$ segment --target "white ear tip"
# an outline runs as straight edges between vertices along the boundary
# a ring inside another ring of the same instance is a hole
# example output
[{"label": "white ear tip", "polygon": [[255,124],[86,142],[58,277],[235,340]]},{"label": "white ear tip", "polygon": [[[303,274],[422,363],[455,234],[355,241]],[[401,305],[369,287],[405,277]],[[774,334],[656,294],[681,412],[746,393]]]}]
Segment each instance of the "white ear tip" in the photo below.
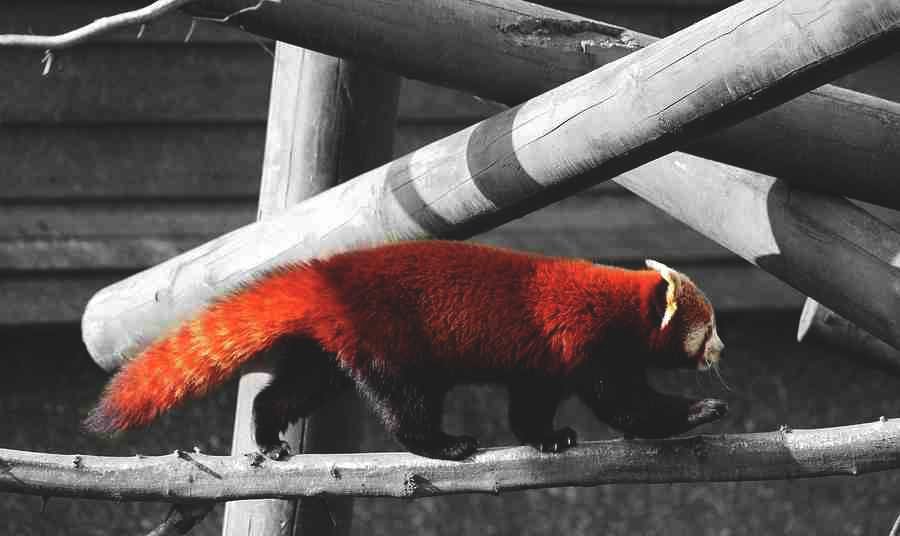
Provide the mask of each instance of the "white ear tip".
[{"label": "white ear tip", "polygon": [[662,263],[651,259],[645,259],[645,265],[649,268],[662,273],[669,272],[673,271],[669,267]]}]

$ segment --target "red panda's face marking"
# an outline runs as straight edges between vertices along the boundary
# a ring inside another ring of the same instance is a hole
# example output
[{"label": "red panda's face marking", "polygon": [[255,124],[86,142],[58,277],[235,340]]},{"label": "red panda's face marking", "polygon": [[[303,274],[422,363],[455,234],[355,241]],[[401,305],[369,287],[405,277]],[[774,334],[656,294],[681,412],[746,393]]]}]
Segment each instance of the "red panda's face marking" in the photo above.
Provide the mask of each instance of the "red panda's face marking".
[{"label": "red panda's face marking", "polygon": [[659,328],[664,342],[663,352],[667,361],[662,365],[669,367],[707,369],[718,365],[724,345],[717,333],[714,311],[709,301],[700,289],[686,276],[654,261],[648,261],[647,265],[660,273],[667,286],[664,299],[662,291],[658,292],[656,298],[659,303],[654,307],[660,314]]}]

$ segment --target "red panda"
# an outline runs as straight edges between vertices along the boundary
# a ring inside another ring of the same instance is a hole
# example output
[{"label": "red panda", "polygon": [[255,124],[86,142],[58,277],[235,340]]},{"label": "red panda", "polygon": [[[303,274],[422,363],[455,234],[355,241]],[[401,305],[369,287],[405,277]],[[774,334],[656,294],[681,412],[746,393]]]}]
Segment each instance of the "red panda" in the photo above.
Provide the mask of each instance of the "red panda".
[{"label": "red panda", "polygon": [[635,437],[665,437],[723,417],[728,406],[718,399],[693,400],[655,392],[646,381],[647,367],[706,369],[717,364],[723,348],[709,301],[688,277],[654,261],[647,261],[648,270],[629,270],[572,259],[547,257],[461,242],[413,241],[359,250],[276,270],[213,304],[129,361],[112,379],[86,424],[96,432],[110,432],[144,425],[188,397],[198,397],[234,374],[241,366],[281,340],[292,340],[297,353],[278,362],[272,382],[254,400],[255,438],[262,452],[276,459],[288,452],[278,436],[289,423],[312,412],[337,392],[355,384],[372,405],[396,440],[411,452],[431,457],[456,460],[468,457],[478,448],[474,437],[448,435],[440,429],[444,394],[456,383],[486,381],[507,384],[510,394],[509,418],[512,430],[520,442],[554,453],[574,445],[577,435],[569,428],[554,429],[553,418],[559,401],[568,394],[578,394],[601,420]]}]

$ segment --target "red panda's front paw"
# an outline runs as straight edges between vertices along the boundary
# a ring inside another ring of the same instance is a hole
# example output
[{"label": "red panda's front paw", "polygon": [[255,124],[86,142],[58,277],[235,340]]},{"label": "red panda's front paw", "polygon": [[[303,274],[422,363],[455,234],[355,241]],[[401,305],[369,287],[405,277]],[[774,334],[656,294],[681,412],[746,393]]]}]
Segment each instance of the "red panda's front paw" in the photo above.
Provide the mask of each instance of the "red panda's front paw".
[{"label": "red panda's front paw", "polygon": [[423,437],[416,435],[397,434],[398,441],[412,453],[431,458],[459,461],[469,457],[477,451],[478,445],[476,438],[468,436],[454,436],[445,434]]},{"label": "red panda's front paw", "polygon": [[557,430],[549,434],[530,443],[541,452],[546,453],[557,453],[562,452],[575,445],[577,438],[576,432],[572,428],[567,427]]},{"label": "red panda's front paw", "polygon": [[693,404],[690,408],[688,418],[689,423],[693,426],[698,426],[707,423],[713,422],[720,419],[726,415],[728,411],[728,405],[725,401],[718,399],[704,399]]},{"label": "red panda's front paw", "polygon": [[279,443],[272,445],[259,445],[260,453],[270,459],[278,461],[286,459],[292,456],[291,447],[286,442],[280,441]]}]

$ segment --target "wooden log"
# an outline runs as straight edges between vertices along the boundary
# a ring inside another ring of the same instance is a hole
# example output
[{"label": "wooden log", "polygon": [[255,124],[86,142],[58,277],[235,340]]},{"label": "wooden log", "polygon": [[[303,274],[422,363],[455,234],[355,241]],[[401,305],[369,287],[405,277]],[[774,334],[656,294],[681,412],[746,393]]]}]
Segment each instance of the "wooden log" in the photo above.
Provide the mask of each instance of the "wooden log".
[{"label": "wooden log", "polygon": [[[290,194],[291,186],[302,193],[318,187],[323,191],[327,186],[316,184],[317,177],[309,178],[312,185],[303,184],[308,179],[300,174],[293,174],[291,164],[295,130],[302,133],[319,126],[317,120],[325,119],[325,137],[333,132],[336,123],[319,116],[329,113],[323,110],[305,118],[296,108],[300,82],[308,79],[311,74],[321,77],[322,86],[313,88],[311,99],[327,100],[333,98],[336,78],[333,68],[317,72],[316,67],[326,64],[330,67],[334,65],[326,55],[321,62],[318,54],[279,42],[276,47],[266,140],[266,146],[258,206],[258,220],[264,220],[275,216],[305,197],[296,198]],[[225,507],[222,536],[290,536],[293,532],[298,504],[294,501],[281,499],[259,499],[250,501],[228,502]],[[239,455],[257,450],[253,427],[253,404],[256,397],[274,378],[275,360],[288,357],[284,355],[272,355],[271,359],[258,361],[243,369],[239,381],[231,448],[232,455]],[[295,423],[284,430],[282,439],[297,453],[302,440],[303,427]]]},{"label": "wooden log", "polygon": [[311,454],[276,462],[252,456],[213,456],[179,451],[166,456],[114,458],[82,455],[37,453],[0,449],[0,491],[39,495],[120,500],[148,500],[187,503],[258,498],[330,495],[411,498],[467,493],[490,493],[564,486],[591,486],[616,483],[664,483],[790,479],[837,475],[852,476],[900,468],[900,420],[883,418],[871,423],[820,429],[793,429],[787,426],[777,431],[763,433],[708,435],[658,440],[615,440],[583,443],[560,454],[543,454],[528,446],[479,450],[471,459],[461,462],[431,459],[407,453]]},{"label": "wooden log", "polygon": [[734,167],[729,170],[723,165],[682,153],[673,153],[677,166],[673,169],[662,159],[626,173],[616,179],[618,183],[649,200],[672,216],[801,291],[820,300],[867,330],[892,344],[900,344],[900,270],[893,265],[900,248],[900,233],[846,199],[797,189],[784,181]]},{"label": "wooden log", "polygon": [[900,350],[873,336],[838,314],[808,297],[804,304],[798,326],[797,340],[800,342],[824,345],[838,349],[848,358],[869,363],[895,375],[900,375]]},{"label": "wooden log", "polygon": [[[460,89],[512,105],[548,90],[598,66],[631,53],[655,41],[653,37],[576,15],[513,0],[410,0],[379,4],[362,2],[300,0],[289,2],[266,2],[260,9],[238,16],[231,22],[251,31],[338,56],[371,62],[409,77]],[[894,157],[900,150],[900,104],[825,87],[745,122],[739,129],[728,129],[686,151],[776,176],[803,186],[900,208],[900,162]],[[196,5],[228,14],[240,7],[244,0],[202,0]],[[894,67],[878,71],[890,81],[898,74],[896,55],[890,62]],[[428,54],[409,54],[408,50],[428,50]],[[815,4],[808,12],[817,13],[823,6]],[[823,82],[835,78],[839,73],[821,78]],[[813,20],[800,17],[800,26]],[[887,82],[884,89],[900,87]],[[503,65],[502,75],[497,74],[497,65]]]},{"label": "wooden log", "polygon": [[[389,160],[392,149],[392,135],[396,118],[399,81],[397,77],[342,60],[278,42],[274,74],[259,206],[259,219],[264,220],[361,172]],[[316,497],[297,502],[277,499],[231,502],[226,505],[223,536],[270,536],[312,534],[320,535],[347,533],[352,505],[347,499],[328,505]],[[232,445],[232,454],[255,452],[257,448],[252,429],[253,402],[261,390],[273,380],[274,362],[257,362],[246,369],[240,379]],[[353,420],[352,413],[341,416],[322,415],[290,425],[282,436],[295,453],[335,448],[335,438],[339,450],[355,450],[342,424]],[[310,443],[311,431],[318,439],[317,446]]]},{"label": "wooden log", "polygon": [[[271,267],[375,243],[432,236],[465,237],[493,227],[656,158],[706,133],[811,88],[841,65],[874,59],[866,50],[896,39],[900,22],[900,5],[873,11],[861,9],[861,0],[842,0],[825,8],[809,0],[779,2],[745,1],[645,49],[319,195],[286,211],[283,215],[242,228],[100,292],[89,303],[81,324],[87,349],[99,360],[130,354],[215,298]],[[808,26],[797,25],[797,12],[810,17]],[[729,60],[739,51],[745,60],[734,66]]]}]

